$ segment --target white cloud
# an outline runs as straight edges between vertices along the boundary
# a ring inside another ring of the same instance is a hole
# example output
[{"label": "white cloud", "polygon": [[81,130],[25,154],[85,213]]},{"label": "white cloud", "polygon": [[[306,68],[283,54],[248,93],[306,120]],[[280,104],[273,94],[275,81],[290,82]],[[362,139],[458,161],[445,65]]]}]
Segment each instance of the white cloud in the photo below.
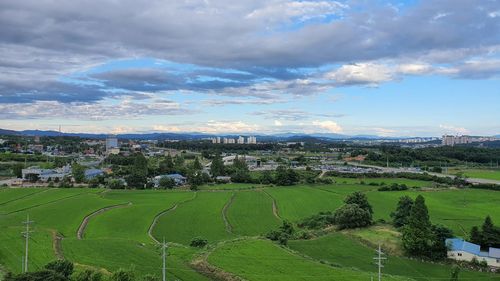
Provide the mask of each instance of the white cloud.
[{"label": "white cloud", "polygon": [[278,120],[274,120],[274,125],[277,126],[283,126],[283,123],[282,122]]},{"label": "white cloud", "polygon": [[322,121],[320,120],[316,120],[312,122],[312,125],[316,126],[331,133],[339,133],[343,131],[342,127],[335,122],[334,121],[326,120]]},{"label": "white cloud", "polygon": [[461,134],[459,135],[468,134],[469,132],[469,130],[465,128],[461,127],[458,127],[450,125],[446,125],[440,124],[439,127],[444,133],[449,134]]},{"label": "white cloud", "polygon": [[365,63],[360,63],[345,65],[342,66],[338,69],[325,74],[326,78],[334,81],[335,84],[344,85],[365,84],[375,86],[382,82],[386,82],[394,79],[393,70],[386,65],[382,64],[378,64],[370,62],[363,62]]}]

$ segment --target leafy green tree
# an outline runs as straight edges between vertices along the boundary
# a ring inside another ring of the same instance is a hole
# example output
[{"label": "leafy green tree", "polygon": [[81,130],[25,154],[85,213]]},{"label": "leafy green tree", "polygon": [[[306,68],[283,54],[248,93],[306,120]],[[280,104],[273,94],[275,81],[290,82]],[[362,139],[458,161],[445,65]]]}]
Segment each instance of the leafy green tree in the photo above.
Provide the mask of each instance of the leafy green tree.
[{"label": "leafy green tree", "polygon": [[359,206],[361,208],[367,211],[370,215],[370,220],[373,213],[373,211],[372,207],[368,201],[366,194],[363,193],[359,191],[352,193],[347,196],[344,201],[344,203],[349,204],[355,204]]},{"label": "leafy green tree", "polygon": [[182,172],[184,170],[185,160],[183,156],[181,155],[176,155],[174,159],[174,169],[178,172]]},{"label": "leafy green tree", "polygon": [[147,182],[147,178],[145,174],[144,174],[140,171],[133,169],[130,173],[126,178],[127,186],[131,188],[144,189]]},{"label": "leafy green tree", "polygon": [[212,177],[222,176],[225,175],[224,163],[220,154],[216,154],[212,161],[210,169],[210,174],[211,172]]},{"label": "leafy green tree", "polygon": [[299,176],[296,171],[293,170],[284,166],[279,166],[276,170],[275,184],[283,186],[288,186],[296,184],[299,180]]},{"label": "leafy green tree", "polygon": [[142,278],[142,281],[160,281],[160,278],[159,277],[155,275],[148,274],[146,275]]},{"label": "leafy green tree", "polygon": [[162,174],[169,174],[174,172],[174,163],[172,158],[170,154],[168,154],[165,158],[165,159],[160,162],[159,165],[159,172]]},{"label": "leafy green tree", "polygon": [[135,279],[134,273],[130,271],[126,271],[122,269],[119,269],[119,270],[115,272],[110,276],[109,280],[112,281],[134,281]]},{"label": "leafy green tree", "polygon": [[248,166],[245,160],[243,159],[239,159],[237,156],[233,162],[233,164],[231,176],[231,180],[235,182],[250,182],[251,178]]},{"label": "leafy green tree", "polygon": [[399,228],[407,224],[414,201],[408,196],[403,196],[399,198],[399,199],[396,210],[390,215],[393,220],[393,225],[398,228]]},{"label": "leafy green tree", "polygon": [[282,245],[287,245],[288,240],[292,237],[295,231],[293,224],[288,221],[285,220],[280,227],[279,230],[273,230],[266,234],[266,238],[271,239],[269,240],[277,241]]},{"label": "leafy green tree", "polygon": [[190,245],[192,247],[201,248],[205,247],[208,243],[208,240],[205,239],[200,237],[196,237],[191,240]]},{"label": "leafy green tree", "polygon": [[175,187],[175,183],[174,179],[173,179],[169,177],[163,176],[165,177],[161,177],[159,181],[159,188],[164,189],[171,189]]},{"label": "leafy green tree", "polygon": [[427,207],[425,204],[425,200],[423,196],[419,195],[415,200],[408,219],[408,224],[403,227],[402,236],[403,248],[408,255],[413,256],[428,257],[433,241],[433,233]]},{"label": "leafy green tree", "polygon": [[87,269],[84,269],[86,270],[80,272],[74,277],[74,281],[101,281],[103,280],[103,276],[100,272]]},{"label": "leafy green tree", "polygon": [[112,179],[107,182],[106,187],[110,189],[124,189],[125,187],[125,186],[121,180],[116,179]]},{"label": "leafy green tree", "polygon": [[72,275],[74,267],[72,262],[65,260],[55,260],[45,265],[45,269],[52,270],[62,275],[67,278],[68,278]]},{"label": "leafy green tree", "polygon": [[15,177],[16,176],[18,178],[22,178],[22,169],[24,168],[24,164],[20,163],[17,163],[12,166],[12,170]]},{"label": "leafy green tree", "polygon": [[334,220],[339,229],[343,229],[363,227],[367,226],[371,224],[371,215],[366,209],[362,208],[357,204],[345,204],[337,209],[334,214]]},{"label": "leafy green tree", "polygon": [[271,171],[267,170],[266,170],[262,172],[260,176],[260,183],[265,184],[270,184],[274,182],[274,179],[272,174]]},{"label": "leafy green tree", "polygon": [[430,254],[429,258],[433,260],[442,260],[446,258],[447,254],[448,248],[445,242],[447,238],[452,238],[453,234],[452,230],[442,225],[432,225],[431,230],[432,228],[433,238],[432,245],[430,250]]},{"label": "leafy green tree", "polygon": [[4,277],[4,281],[69,281],[70,279],[52,270],[49,270],[45,269],[40,271],[24,273],[16,275],[8,274],[8,275]]},{"label": "leafy green tree", "polygon": [[79,183],[83,182],[85,179],[85,168],[84,166],[77,163],[74,163],[72,166],[72,175],[76,182]]}]

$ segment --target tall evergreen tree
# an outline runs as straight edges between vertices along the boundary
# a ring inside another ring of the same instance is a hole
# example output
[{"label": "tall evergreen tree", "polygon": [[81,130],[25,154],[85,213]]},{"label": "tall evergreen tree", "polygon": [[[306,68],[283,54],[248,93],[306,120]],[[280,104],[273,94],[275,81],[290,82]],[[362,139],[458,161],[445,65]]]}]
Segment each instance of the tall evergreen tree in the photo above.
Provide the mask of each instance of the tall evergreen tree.
[{"label": "tall evergreen tree", "polygon": [[488,215],[485,219],[485,220],[482,226],[482,244],[480,244],[484,247],[495,247],[499,245],[500,243],[500,232],[494,225],[492,220],[490,216]]},{"label": "tall evergreen tree", "polygon": [[411,211],[412,207],[414,203],[413,199],[408,196],[402,196],[399,200],[395,211],[391,213],[391,216],[393,220],[393,225],[398,228],[403,226],[407,224]]},{"label": "tall evergreen tree", "polygon": [[408,219],[408,224],[404,226],[402,240],[404,249],[408,255],[413,256],[427,257],[430,256],[430,252],[433,242],[433,234],[430,220],[424,197],[420,195],[418,195],[411,209],[410,215]]},{"label": "tall evergreen tree", "polygon": [[224,168],[224,164],[222,158],[220,154],[216,154],[212,161],[210,169],[210,172],[213,177],[221,176],[225,174]]},{"label": "tall evergreen tree", "polygon": [[483,243],[482,233],[481,232],[477,226],[473,226],[471,229],[470,234],[470,242],[475,244],[482,245]]}]

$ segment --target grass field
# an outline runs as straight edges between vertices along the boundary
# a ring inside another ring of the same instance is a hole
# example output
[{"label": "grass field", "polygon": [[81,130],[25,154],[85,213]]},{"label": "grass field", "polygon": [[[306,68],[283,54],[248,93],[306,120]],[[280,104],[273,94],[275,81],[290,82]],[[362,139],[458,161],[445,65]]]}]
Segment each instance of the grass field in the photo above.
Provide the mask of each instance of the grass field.
[{"label": "grass field", "polygon": [[229,192],[199,192],[195,200],[189,201],[179,205],[175,210],[171,210],[160,217],[157,224],[153,230],[153,234],[156,239],[161,240],[164,236],[167,241],[177,242],[188,246],[192,238],[199,237],[206,239],[211,243],[227,238],[231,238],[234,235],[227,231],[222,213],[224,207],[229,201],[233,193]]},{"label": "grass field", "polygon": [[[246,279],[255,281],[280,280],[296,281],[301,280],[334,280],[343,281],[370,280],[370,274],[365,272],[330,266],[298,256],[266,240],[245,240],[225,244],[218,248],[208,256],[208,262],[231,273],[241,276]],[[393,278],[388,276],[384,276],[384,280],[406,280],[402,278]]]},{"label": "grass field", "polygon": [[[189,265],[193,258],[209,251],[208,262],[220,268],[249,280],[330,280],[333,275],[338,280],[368,280],[374,269],[370,264],[374,246],[380,241],[392,255],[387,264],[387,273],[404,277],[384,280],[428,280],[421,277],[448,278],[449,268],[401,258],[393,255],[400,254],[398,232],[384,225],[359,230],[334,233],[311,241],[291,241],[290,245],[297,253],[278,246],[266,240],[248,238],[233,243],[227,240],[248,236],[258,236],[278,227],[283,219],[295,222],[321,211],[333,211],[341,205],[346,195],[355,191],[365,192],[374,208],[374,219],[390,221],[390,214],[395,208],[399,197],[407,195],[413,198],[420,194],[425,197],[432,221],[451,227],[458,236],[465,236],[472,226],[481,224],[488,213],[496,224],[500,224],[500,192],[474,189],[442,189],[434,191],[412,190],[393,192],[379,192],[376,186],[351,183],[344,184],[249,188],[250,185],[230,184],[210,186],[210,190],[192,191],[111,190],[93,189],[49,189],[37,188],[0,189],[0,265],[14,272],[20,272],[24,241],[20,234],[27,213],[33,221],[34,238],[30,241],[30,268],[35,269],[56,258],[53,235],[58,232],[63,238],[61,243],[62,255],[75,262],[78,268],[93,267],[111,271],[121,268],[133,269],[139,276],[148,273],[158,274],[161,261],[156,243],[147,233],[156,217],[152,233],[156,239],[170,241],[167,261],[170,279],[187,280],[208,280]],[[108,209],[91,217],[81,240],[76,239],[76,232],[85,217],[103,208],[120,204],[118,208]],[[201,250],[188,246],[193,237],[202,237],[209,240],[209,249]],[[461,280],[495,280],[483,274],[473,272],[461,274]],[[272,212],[275,201],[276,213]],[[302,253],[312,258],[304,258]],[[322,259],[328,264],[320,264]],[[346,258],[352,252],[352,258]]]},{"label": "grass field", "polygon": [[388,185],[388,186],[394,183],[401,184],[405,184],[409,187],[434,187],[435,183],[428,181],[416,180],[401,178],[351,178],[333,177],[336,183],[343,184],[359,184],[363,181],[365,184],[374,183]]},{"label": "grass field", "polygon": [[[365,246],[356,240],[346,235],[339,233],[333,233],[317,239],[311,240],[298,240],[289,242],[291,248],[297,251],[305,254],[315,259],[326,261],[335,265],[347,268],[351,268],[366,272],[377,272],[378,268],[373,262],[373,258],[376,253],[374,249]],[[383,272],[388,274],[406,277],[410,279],[425,281],[430,280],[448,280],[451,270],[451,266],[432,263],[423,262],[396,256],[388,256],[384,264]],[[464,270],[460,272],[460,280],[500,280],[500,276],[491,274],[472,272]]]},{"label": "grass field", "polygon": [[500,170],[498,169],[494,170],[482,169],[454,169],[449,171],[451,173],[455,174],[459,173],[463,173],[465,177],[474,178],[488,179],[495,180],[499,180],[500,182]]}]

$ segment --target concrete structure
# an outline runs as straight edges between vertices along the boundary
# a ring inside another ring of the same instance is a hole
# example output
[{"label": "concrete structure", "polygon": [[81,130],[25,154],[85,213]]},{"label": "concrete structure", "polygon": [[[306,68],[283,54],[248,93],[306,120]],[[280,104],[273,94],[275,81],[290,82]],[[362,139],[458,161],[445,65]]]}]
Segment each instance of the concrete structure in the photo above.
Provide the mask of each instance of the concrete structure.
[{"label": "concrete structure", "polygon": [[243,136],[239,136],[237,140],[237,143],[240,144],[244,144],[245,142],[245,138]]},{"label": "concrete structure", "polygon": [[250,136],[248,137],[247,138],[247,144],[256,144],[257,142],[257,140],[255,136]]},{"label": "concrete structure", "polygon": [[187,180],[187,178],[179,174],[167,174],[165,175],[161,175],[154,177],[153,182],[153,183],[155,187],[159,187],[160,180],[165,177],[167,177],[173,179],[176,185],[182,185],[186,184]]},{"label": "concrete structure", "polygon": [[104,174],[104,171],[103,171],[99,169],[86,169],[84,173],[86,181],[92,179],[96,177]]},{"label": "concrete structure", "polygon": [[51,180],[55,180],[56,178],[61,181],[64,177],[69,175],[71,171],[71,167],[68,165],[65,166],[61,168],[51,169],[44,169],[35,166],[24,169],[22,169],[22,176],[23,180],[29,180],[32,175],[36,175],[40,181],[45,182],[49,181],[49,179]]},{"label": "concrete structure", "polygon": [[444,135],[443,134],[442,141],[442,145],[447,146],[453,146],[459,144],[466,144],[478,142],[482,142],[495,141],[500,140],[500,139],[494,137],[474,136],[460,135],[462,136]]},{"label": "concrete structure", "polygon": [[232,144],[236,143],[235,139],[231,138],[223,138],[223,143],[226,144]]},{"label": "concrete structure", "polygon": [[500,249],[491,247],[486,251],[481,251],[481,247],[479,245],[471,243],[459,238],[454,238],[450,239],[446,239],[446,244],[449,248],[448,253],[447,251],[448,258],[463,261],[471,261],[475,258],[480,262],[484,261],[491,267],[500,268]]},{"label": "concrete structure", "polygon": [[109,135],[106,139],[106,152],[108,152],[112,149],[115,148],[119,148],[118,144],[118,140],[116,136],[114,135]]},{"label": "concrete structure", "polygon": [[258,160],[256,157],[244,155],[239,155],[241,156],[235,155],[230,155],[232,156],[227,156],[222,158],[224,165],[232,165],[234,164],[234,160],[238,157],[238,159],[243,159],[249,167],[252,167],[257,166],[258,162]]}]

